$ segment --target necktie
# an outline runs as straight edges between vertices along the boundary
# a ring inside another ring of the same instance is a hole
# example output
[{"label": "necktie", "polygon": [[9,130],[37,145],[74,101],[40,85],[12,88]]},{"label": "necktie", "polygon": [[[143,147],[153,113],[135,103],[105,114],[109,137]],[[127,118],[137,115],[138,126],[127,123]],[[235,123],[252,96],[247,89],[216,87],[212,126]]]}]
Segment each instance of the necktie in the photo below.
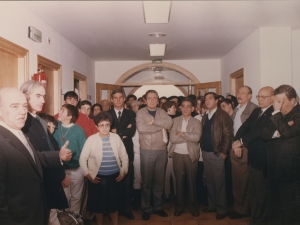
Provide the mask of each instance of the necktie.
[{"label": "necktie", "polygon": [[262,115],[263,111],[264,110],[261,110],[258,116],[259,117]]},{"label": "necktie", "polygon": [[29,144],[27,139],[21,130],[19,131],[19,135],[21,138],[21,140],[24,145],[25,146],[35,162],[34,154],[32,149]]},{"label": "necktie", "polygon": [[118,118],[117,118],[120,123],[121,115],[121,111],[118,111]]}]

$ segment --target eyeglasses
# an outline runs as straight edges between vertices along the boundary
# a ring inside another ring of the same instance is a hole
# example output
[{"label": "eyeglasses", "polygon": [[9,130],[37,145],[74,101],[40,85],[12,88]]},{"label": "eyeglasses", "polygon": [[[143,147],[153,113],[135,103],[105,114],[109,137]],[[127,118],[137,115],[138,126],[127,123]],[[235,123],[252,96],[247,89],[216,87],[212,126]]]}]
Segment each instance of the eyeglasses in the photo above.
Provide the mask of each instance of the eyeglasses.
[{"label": "eyeglasses", "polygon": [[263,96],[257,95],[256,97],[259,101],[260,97],[263,101],[264,100],[268,97],[274,96],[273,95],[269,96]]}]

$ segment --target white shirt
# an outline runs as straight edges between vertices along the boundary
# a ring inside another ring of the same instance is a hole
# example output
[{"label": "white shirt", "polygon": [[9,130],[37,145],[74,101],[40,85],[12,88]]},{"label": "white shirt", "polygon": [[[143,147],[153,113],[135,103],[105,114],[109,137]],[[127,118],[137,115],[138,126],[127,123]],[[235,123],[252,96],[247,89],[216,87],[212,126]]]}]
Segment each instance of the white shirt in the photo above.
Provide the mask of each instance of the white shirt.
[{"label": "white shirt", "polygon": [[[187,143],[185,142],[186,143],[182,143],[176,144],[174,151],[175,153],[182,154],[189,154],[187,150]],[[182,125],[181,132],[186,132],[186,128],[188,124],[188,122],[190,118],[190,116],[186,121],[183,117],[182,120]]]},{"label": "white shirt", "polygon": [[216,112],[217,108],[217,106],[215,109],[210,112],[208,109],[206,112],[207,115],[208,113],[208,119],[211,119],[215,112]]},{"label": "white shirt", "polygon": [[240,104],[237,106],[238,109],[235,116],[234,121],[233,130],[234,128],[234,136],[235,136],[238,130],[242,124],[241,117],[241,116],[247,105],[247,102],[245,105],[241,107]]},{"label": "white shirt", "polygon": [[35,162],[34,154],[33,151],[29,145],[27,139],[23,133],[22,130],[18,130],[10,127],[2,121],[0,121],[0,125],[2,126],[11,132],[21,141],[28,151],[32,157]]}]

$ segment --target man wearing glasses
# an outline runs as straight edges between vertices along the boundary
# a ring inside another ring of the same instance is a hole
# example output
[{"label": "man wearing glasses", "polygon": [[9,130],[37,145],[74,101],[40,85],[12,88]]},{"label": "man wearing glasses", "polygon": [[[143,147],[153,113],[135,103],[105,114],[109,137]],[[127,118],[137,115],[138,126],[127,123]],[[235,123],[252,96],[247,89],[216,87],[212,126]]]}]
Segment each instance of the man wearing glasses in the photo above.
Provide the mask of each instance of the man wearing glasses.
[{"label": "man wearing glasses", "polygon": [[248,191],[250,204],[251,218],[251,224],[266,224],[267,216],[267,203],[268,183],[265,174],[267,167],[267,141],[262,139],[262,130],[266,127],[273,112],[274,89],[268,86],[261,88],[256,97],[260,108],[255,108],[249,117],[242,125],[235,136],[233,145],[233,151],[237,157],[241,157],[242,147],[245,146],[248,150],[249,171],[248,176]]}]

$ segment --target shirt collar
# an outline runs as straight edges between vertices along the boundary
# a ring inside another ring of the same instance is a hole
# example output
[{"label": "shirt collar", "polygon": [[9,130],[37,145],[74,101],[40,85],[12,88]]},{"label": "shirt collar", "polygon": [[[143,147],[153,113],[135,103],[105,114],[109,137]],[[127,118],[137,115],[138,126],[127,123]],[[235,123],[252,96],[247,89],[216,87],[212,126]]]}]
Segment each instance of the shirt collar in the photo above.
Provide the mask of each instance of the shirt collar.
[{"label": "shirt collar", "polygon": [[123,107],[121,110],[118,110],[114,108],[116,114],[118,117],[118,112],[120,111],[121,113],[121,115],[124,109]]},{"label": "shirt collar", "polygon": [[216,111],[218,107],[217,107],[211,112],[210,113],[208,109],[206,112],[206,114],[211,115],[213,115]]},{"label": "shirt collar", "polygon": [[9,127],[7,124],[2,121],[0,121],[0,125],[2,126],[13,133],[15,136],[18,136],[20,131],[21,131],[21,129],[19,130]]}]

